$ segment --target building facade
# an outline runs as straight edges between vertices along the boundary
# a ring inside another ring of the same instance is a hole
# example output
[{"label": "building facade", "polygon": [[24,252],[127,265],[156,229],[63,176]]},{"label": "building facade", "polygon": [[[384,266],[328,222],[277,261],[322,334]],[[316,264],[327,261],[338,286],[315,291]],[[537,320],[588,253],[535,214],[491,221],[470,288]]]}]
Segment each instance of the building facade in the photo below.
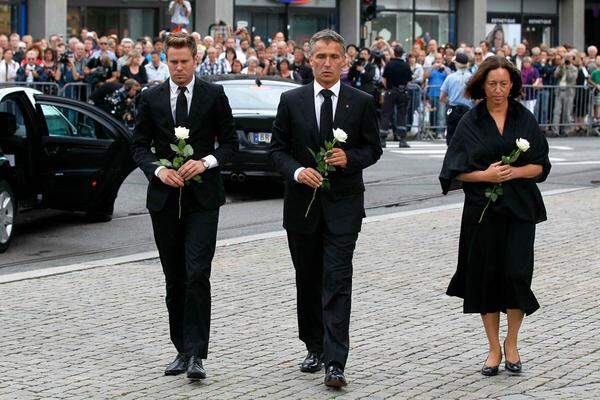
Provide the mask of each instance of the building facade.
[{"label": "building facade", "polygon": [[[366,22],[361,19],[361,6],[364,0],[189,0],[192,6],[191,28],[204,35],[225,30],[226,26],[245,27],[253,34],[268,40],[273,33],[281,31],[298,43],[305,41],[316,31],[328,27],[339,30],[350,43],[369,45],[378,36],[408,45],[419,39],[436,38],[440,44],[476,43],[486,38],[490,42],[504,40],[512,46],[524,40],[532,46],[546,43],[552,46],[567,43],[579,48],[600,43],[600,0],[377,0],[377,12],[374,19]],[[168,0],[0,0],[0,33],[16,32],[42,36],[58,33],[67,36],[76,33],[83,25],[102,34],[115,33],[120,36],[139,37],[145,35],[154,35],[169,26]]]}]

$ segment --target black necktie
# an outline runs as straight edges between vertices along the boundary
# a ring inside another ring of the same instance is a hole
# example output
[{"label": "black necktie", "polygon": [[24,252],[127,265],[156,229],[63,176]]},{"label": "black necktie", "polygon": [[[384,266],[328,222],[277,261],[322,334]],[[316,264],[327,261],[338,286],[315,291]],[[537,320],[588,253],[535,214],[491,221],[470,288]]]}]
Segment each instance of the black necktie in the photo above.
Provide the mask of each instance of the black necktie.
[{"label": "black necktie", "polygon": [[187,89],[186,87],[178,87],[179,93],[177,98],[175,114],[175,126],[184,126],[187,124],[188,112],[188,108],[187,99],[185,94]]},{"label": "black necktie", "polygon": [[331,90],[324,89],[319,92],[323,96],[324,100],[321,106],[320,117],[320,122],[319,131],[322,141],[328,140],[332,137],[333,123],[333,108],[332,99],[331,99],[334,94]]}]

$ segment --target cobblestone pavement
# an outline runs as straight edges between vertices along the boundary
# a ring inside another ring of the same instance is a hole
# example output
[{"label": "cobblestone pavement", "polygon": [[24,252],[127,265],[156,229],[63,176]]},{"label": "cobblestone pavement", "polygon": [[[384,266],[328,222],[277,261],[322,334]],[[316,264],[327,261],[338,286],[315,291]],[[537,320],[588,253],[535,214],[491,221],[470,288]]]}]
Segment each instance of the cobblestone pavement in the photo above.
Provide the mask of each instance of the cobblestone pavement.
[{"label": "cobblestone pavement", "polygon": [[343,391],[332,391],[322,385],[323,374],[301,374],[297,367],[305,352],[296,331],[293,271],[284,237],[218,247],[213,270],[213,316],[209,359],[205,362],[209,378],[193,384],[183,377],[163,377],[163,367],[175,354],[169,341],[162,272],[156,260],[112,266],[0,285],[0,399],[80,399],[101,398],[130,399],[208,399],[255,398],[350,399],[414,398],[472,399],[491,398],[514,399],[600,398],[600,295],[600,257],[597,228],[600,224],[600,189],[590,189],[546,198],[550,221],[538,226],[536,265],[533,288],[543,308],[525,320],[520,347],[525,373],[514,377],[503,371],[498,377],[486,378],[478,373],[486,355],[486,342],[479,316],[462,314],[461,300],[443,294],[456,264],[460,209],[439,211],[365,224],[356,252],[355,262],[350,360],[346,370],[350,385]]}]

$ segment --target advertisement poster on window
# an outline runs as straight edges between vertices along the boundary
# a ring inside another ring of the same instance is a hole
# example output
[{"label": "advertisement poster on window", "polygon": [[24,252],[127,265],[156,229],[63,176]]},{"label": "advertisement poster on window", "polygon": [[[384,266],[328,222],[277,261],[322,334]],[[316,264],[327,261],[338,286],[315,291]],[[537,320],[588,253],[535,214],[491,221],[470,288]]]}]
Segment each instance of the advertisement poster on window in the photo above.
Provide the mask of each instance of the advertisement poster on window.
[{"label": "advertisement poster on window", "polygon": [[514,49],[521,41],[521,27],[520,18],[508,17],[509,18],[501,17],[490,17],[486,26],[486,41],[488,42],[490,49],[494,52],[505,44],[507,44]]}]

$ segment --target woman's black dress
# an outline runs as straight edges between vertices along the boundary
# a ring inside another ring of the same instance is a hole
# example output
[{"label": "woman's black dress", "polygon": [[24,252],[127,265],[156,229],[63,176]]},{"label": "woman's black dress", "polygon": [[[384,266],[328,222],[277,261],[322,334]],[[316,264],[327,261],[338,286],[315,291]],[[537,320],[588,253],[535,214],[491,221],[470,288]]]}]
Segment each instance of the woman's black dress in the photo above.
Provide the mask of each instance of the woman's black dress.
[{"label": "woman's black dress", "polygon": [[529,140],[530,148],[512,165],[517,167],[529,164],[540,164],[543,168],[542,174],[536,179],[515,179],[502,184],[504,194],[489,206],[481,223],[477,223],[487,201],[485,190],[492,187],[492,183],[462,183],[465,197],[459,244],[458,266],[447,290],[448,295],[464,298],[463,312],[468,313],[490,313],[512,309],[520,309],[528,315],[539,309],[539,305],[530,287],[533,273],[535,225],[546,220],[546,212],[542,197],[536,183],[544,181],[548,175],[551,167],[548,156],[548,144],[533,115],[518,102],[510,100],[502,136],[487,109],[485,99],[462,117],[446,154],[440,176],[443,193],[447,193],[454,179],[458,174],[488,169],[489,165],[500,160],[503,155],[508,156],[516,147],[516,139],[521,138]]},{"label": "woman's black dress", "polygon": [[136,80],[141,85],[147,84],[148,80],[146,70],[144,66],[140,66],[137,74],[133,74],[128,66],[123,66],[121,70],[121,75],[120,79],[123,84],[126,80],[131,78]]}]

